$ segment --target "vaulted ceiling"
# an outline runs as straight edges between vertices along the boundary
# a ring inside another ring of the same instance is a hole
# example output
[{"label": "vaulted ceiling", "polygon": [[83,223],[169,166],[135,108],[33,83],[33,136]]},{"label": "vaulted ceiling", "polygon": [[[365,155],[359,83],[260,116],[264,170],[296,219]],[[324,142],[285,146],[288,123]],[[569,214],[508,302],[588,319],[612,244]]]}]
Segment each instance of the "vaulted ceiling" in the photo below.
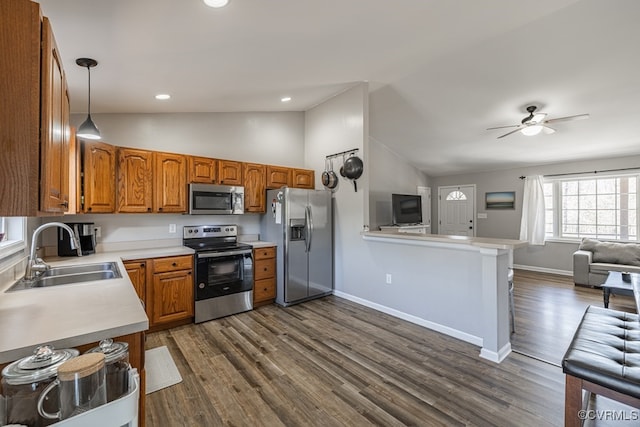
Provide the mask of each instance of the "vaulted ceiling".
[{"label": "vaulted ceiling", "polygon": [[[280,111],[304,111],[362,80],[370,82],[370,136],[390,148],[430,176],[443,175],[576,160],[640,154],[640,57],[636,43],[640,38],[640,2],[633,0],[420,0],[231,0],[227,8],[210,9],[199,0],[40,0],[44,14],[51,19],[69,82],[73,112],[86,112],[87,72],[74,63],[77,57],[93,57],[100,63],[92,72],[92,112],[121,113]],[[555,124],[556,134],[528,137],[517,133],[500,140],[501,130],[486,131],[488,127],[520,123],[529,104],[537,105],[550,118],[589,113],[591,119]],[[156,93],[171,93],[171,100],[162,102],[154,99]],[[290,103],[279,102],[282,96],[292,96]]]}]

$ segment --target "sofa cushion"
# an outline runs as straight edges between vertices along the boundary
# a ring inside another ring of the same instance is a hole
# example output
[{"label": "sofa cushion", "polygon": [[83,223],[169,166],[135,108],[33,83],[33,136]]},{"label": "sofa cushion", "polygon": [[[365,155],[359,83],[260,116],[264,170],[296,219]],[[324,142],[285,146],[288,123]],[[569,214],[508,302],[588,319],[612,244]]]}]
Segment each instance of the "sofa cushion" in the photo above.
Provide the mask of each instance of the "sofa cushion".
[{"label": "sofa cushion", "polygon": [[611,271],[627,272],[636,273],[640,273],[640,267],[622,264],[598,263],[591,263],[588,270],[592,273],[598,273],[607,275]]},{"label": "sofa cushion", "polygon": [[640,245],[633,243],[602,242],[595,239],[584,238],[580,245],[579,249],[593,252],[592,261],[596,263],[604,263],[640,266]]}]

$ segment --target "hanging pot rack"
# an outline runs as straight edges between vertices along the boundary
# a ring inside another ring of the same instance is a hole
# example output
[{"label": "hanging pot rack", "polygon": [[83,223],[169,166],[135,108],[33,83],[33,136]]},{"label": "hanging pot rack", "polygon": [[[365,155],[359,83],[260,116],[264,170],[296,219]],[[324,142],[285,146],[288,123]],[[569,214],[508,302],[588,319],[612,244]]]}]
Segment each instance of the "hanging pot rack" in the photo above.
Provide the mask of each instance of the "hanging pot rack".
[{"label": "hanging pot rack", "polygon": [[327,160],[342,156],[349,154],[357,153],[360,150],[357,148],[353,149],[352,149],[337,153],[328,155],[324,157],[327,159]]}]

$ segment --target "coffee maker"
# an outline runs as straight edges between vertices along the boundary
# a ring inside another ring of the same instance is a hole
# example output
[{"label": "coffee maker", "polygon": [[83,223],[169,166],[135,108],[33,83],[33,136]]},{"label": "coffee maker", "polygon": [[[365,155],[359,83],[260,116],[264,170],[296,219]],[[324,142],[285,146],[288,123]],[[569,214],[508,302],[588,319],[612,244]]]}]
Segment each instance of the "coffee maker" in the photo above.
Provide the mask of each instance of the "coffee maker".
[{"label": "coffee maker", "polygon": [[[95,235],[95,223],[64,223],[72,229],[79,240],[82,251],[82,255],[86,255],[95,253],[96,242]],[[71,248],[70,234],[61,228],[58,228],[58,256],[77,256],[77,251]]]}]

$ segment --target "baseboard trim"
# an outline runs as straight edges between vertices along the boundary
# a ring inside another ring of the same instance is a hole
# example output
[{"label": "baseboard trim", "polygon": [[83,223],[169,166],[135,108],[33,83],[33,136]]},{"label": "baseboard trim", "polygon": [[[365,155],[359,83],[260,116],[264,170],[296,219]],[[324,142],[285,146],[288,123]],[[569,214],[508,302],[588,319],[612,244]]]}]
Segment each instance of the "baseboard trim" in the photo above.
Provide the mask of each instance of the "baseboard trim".
[{"label": "baseboard trim", "polygon": [[518,269],[537,272],[554,274],[566,276],[573,276],[573,271],[545,268],[543,267],[514,264],[514,269]]},{"label": "baseboard trim", "polygon": [[492,351],[487,350],[483,347],[480,352],[480,357],[493,362],[497,363],[501,363],[512,351],[510,342],[506,343],[497,353]]},{"label": "baseboard trim", "polygon": [[341,291],[334,290],[334,295],[390,315],[418,325],[469,343],[477,346],[482,347],[483,343],[483,339],[479,337],[430,321],[424,319],[419,317],[402,312],[401,311],[348,294]]}]

